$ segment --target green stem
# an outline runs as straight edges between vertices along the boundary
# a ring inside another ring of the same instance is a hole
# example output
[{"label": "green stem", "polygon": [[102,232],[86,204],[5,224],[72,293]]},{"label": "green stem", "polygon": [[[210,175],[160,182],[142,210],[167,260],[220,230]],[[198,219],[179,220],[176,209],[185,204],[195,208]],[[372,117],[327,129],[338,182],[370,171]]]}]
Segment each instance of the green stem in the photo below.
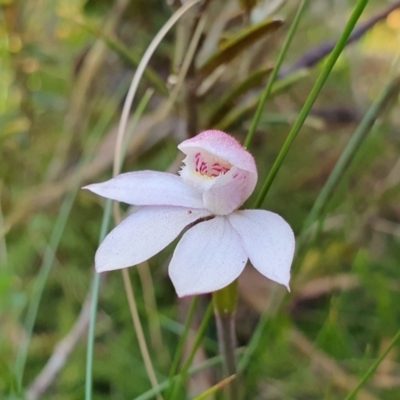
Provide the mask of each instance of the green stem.
[{"label": "green stem", "polygon": [[[228,286],[220,290],[213,293],[214,312],[216,321],[218,340],[220,352],[224,359],[225,372],[225,376],[235,375],[237,372],[237,367],[235,351],[237,346],[236,339],[236,334],[235,323],[238,294],[238,284],[236,280]],[[238,399],[238,386],[237,379],[233,379],[227,387],[226,393],[228,399],[233,400]]]},{"label": "green stem", "polygon": [[252,140],[260,120],[265,104],[271,93],[272,87],[275,81],[281,66],[285,58],[287,52],[295,33],[304,10],[309,0],[302,0],[292,24],[291,25],[289,31],[282,48],[278,56],[277,62],[272,72],[264,91],[258,104],[256,112],[254,116],[248,133],[245,140],[244,145],[245,148],[248,148]]},{"label": "green stem", "polygon": [[309,95],[299,115],[288,136],[265,181],[255,202],[255,208],[260,208],[278,172],[290,148],[306,119],[313,105],[324,85],[341,53],[345,47],[350,36],[356,24],[368,2],[368,0],[359,0],[350,18],[345,27],[343,32],[329,57],[326,61],[321,73]]}]

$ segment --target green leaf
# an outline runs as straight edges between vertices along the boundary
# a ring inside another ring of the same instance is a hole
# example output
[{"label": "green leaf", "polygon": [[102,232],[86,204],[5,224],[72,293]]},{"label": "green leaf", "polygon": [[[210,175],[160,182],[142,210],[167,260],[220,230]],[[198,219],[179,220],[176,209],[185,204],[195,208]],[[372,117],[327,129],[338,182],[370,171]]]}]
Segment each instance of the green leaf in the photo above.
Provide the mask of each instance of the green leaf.
[{"label": "green leaf", "polygon": [[213,126],[217,124],[224,116],[228,111],[234,107],[236,103],[239,98],[250,90],[258,87],[263,84],[266,78],[271,74],[272,68],[262,68],[257,70],[252,73],[244,80],[239,83],[233,88],[222,96],[222,98],[217,102],[213,108],[212,114],[209,118],[208,126]]},{"label": "green leaf", "polygon": [[225,41],[219,50],[213,55],[206,62],[200,69],[199,72],[203,75],[208,75],[219,66],[232,60],[250,46],[262,38],[274,32],[283,25],[283,20],[267,20],[255,25],[254,25],[244,30],[232,39]]}]

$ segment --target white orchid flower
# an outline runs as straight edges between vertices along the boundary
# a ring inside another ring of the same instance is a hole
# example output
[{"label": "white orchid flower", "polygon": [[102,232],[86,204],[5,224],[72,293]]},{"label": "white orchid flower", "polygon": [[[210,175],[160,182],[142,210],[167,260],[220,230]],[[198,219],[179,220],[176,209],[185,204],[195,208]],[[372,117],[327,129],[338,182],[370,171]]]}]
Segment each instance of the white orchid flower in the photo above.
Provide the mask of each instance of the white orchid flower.
[{"label": "white orchid flower", "polygon": [[234,138],[223,132],[215,130],[209,130],[181,143],[178,147],[186,156],[179,176],[164,172],[142,171],[125,173],[105,182],[84,187],[102,197],[141,207],[127,218],[108,234],[98,249],[95,258],[96,272],[116,270],[138,264],[149,259],[170,244],[184,229],[188,228],[177,245],[169,266],[169,275],[179,297],[214,292],[230,284],[240,275],[249,259],[253,265],[262,275],[289,288],[290,270],[295,246],[294,235],[289,225],[277,214],[263,210],[237,210],[254,190],[257,180],[257,171],[254,159]]}]

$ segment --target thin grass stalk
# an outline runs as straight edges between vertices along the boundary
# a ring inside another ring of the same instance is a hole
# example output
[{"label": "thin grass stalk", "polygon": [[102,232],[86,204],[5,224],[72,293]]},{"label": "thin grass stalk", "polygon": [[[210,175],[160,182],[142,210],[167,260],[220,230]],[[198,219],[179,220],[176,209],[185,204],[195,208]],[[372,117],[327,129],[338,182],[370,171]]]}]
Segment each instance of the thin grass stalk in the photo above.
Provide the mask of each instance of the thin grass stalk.
[{"label": "thin grass stalk", "polygon": [[159,44],[168,32],[175,24],[191,7],[200,2],[200,0],[189,0],[182,5],[169,19],[154,38],[147,49],[140,62],[133,78],[124,104],[118,131],[114,163],[113,176],[118,175],[121,156],[123,149],[123,142],[130,111],[136,92],[146,67],[151,57]]},{"label": "thin grass stalk", "polygon": [[[34,324],[35,323],[41,298],[47,279],[55,258],[55,253],[59,243],[68,217],[74,201],[80,183],[79,179],[71,183],[71,190],[67,195],[60,209],[59,215],[54,226],[52,236],[44,257],[40,270],[39,275],[34,285],[33,291],[34,295],[32,300],[28,308],[25,324],[27,333],[26,338],[21,343],[17,354],[16,369],[20,369],[22,383],[23,373],[25,367],[29,345],[32,335]],[[91,132],[88,139],[89,149],[95,148],[95,144],[100,139],[100,134],[104,131],[104,127],[108,125],[114,112],[114,109],[111,104],[110,107],[105,107],[110,111],[103,115]],[[90,151],[85,153],[79,166],[82,167],[88,163],[93,153]],[[122,98],[122,91],[120,90],[123,85],[123,82],[118,89],[118,98]],[[57,246],[52,247],[55,243]]]},{"label": "thin grass stalk", "polygon": [[282,302],[286,293],[278,285],[274,285],[271,289],[270,297],[271,299],[266,309],[261,316],[259,321],[245,350],[243,355],[240,360],[238,364],[238,371],[241,372],[246,370],[252,358],[258,347],[258,344],[262,338],[263,334],[264,334],[269,322],[273,316],[277,313],[279,306]]},{"label": "thin grass stalk", "polygon": [[[4,236],[0,234],[0,264],[4,263],[5,265],[7,262],[8,257],[7,252],[7,248],[6,241]],[[0,231],[1,233],[4,222],[4,219],[2,210],[1,206],[2,190],[2,186],[0,183]]]},{"label": "thin grass stalk", "polygon": [[185,343],[190,331],[190,329],[198,302],[198,296],[194,296],[191,301],[189,309],[186,318],[184,326],[184,330],[180,337],[180,338],[170,370],[169,376],[170,380],[176,373],[179,367],[180,362],[183,354]]},{"label": "thin grass stalk", "polygon": [[[64,130],[68,133],[63,140],[60,141],[58,145],[57,157],[54,157],[47,174],[47,179],[52,179],[57,178],[61,171],[73,143],[77,138],[77,130],[81,136],[84,132],[89,119],[83,118],[82,110],[87,110],[85,104],[89,89],[104,60],[107,48],[101,41],[97,40],[91,47],[85,56],[82,65],[77,75],[75,84],[73,88],[72,97],[64,123]],[[112,32],[130,1],[125,0],[116,0],[110,12],[106,18],[102,30]]]},{"label": "thin grass stalk", "polygon": [[210,388],[198,396],[197,396],[192,400],[202,400],[206,399],[210,396],[215,394],[222,389],[223,389],[233,381],[236,377],[235,375],[231,375]]},{"label": "thin grass stalk", "polygon": [[[126,63],[136,68],[140,61],[140,56],[134,53],[123,44],[123,42],[119,41],[98,28],[97,26],[93,26],[81,16],[77,16],[72,19],[68,16],[63,17],[68,21],[70,21],[76,24],[98,39],[104,42],[107,47],[114,52]],[[165,85],[165,83],[162,79],[153,69],[148,67],[144,72],[144,74],[149,81],[153,84],[160,94],[168,95],[168,90]]]},{"label": "thin grass stalk", "polygon": [[[174,13],[154,38],[147,49],[140,62],[131,83],[127,96],[125,100],[118,130],[115,152],[113,170],[113,177],[119,174],[122,161],[122,157],[124,149],[124,139],[130,111],[136,92],[146,67],[151,57],[161,41],[182,15],[201,0],[193,0],[187,2]],[[148,376],[153,387],[158,386],[151,359],[148,355],[148,348],[144,337],[141,333],[143,330],[139,318],[133,318],[134,325],[135,330],[137,334],[142,355]],[[132,318],[137,314],[135,299],[132,290],[129,294],[127,291],[128,302],[131,309]],[[124,286],[126,290],[132,289],[128,274],[123,269],[122,274],[124,282]],[[117,206],[117,202],[115,202],[114,213],[117,224],[120,219],[120,214]]]},{"label": "thin grass stalk", "polygon": [[[272,170],[265,182],[262,190],[256,201],[255,206],[261,206],[269,189],[290,146],[305,120],[317,95],[321,89],[340,53],[346,43],[347,39],[368,2],[368,0],[359,0],[336,46],[325,64],[324,68],[306,102],[281,151],[275,163],[275,172],[271,176]],[[239,370],[243,370],[247,366],[256,350],[259,342],[271,316],[266,312],[264,312],[248,345],[246,352],[239,365]],[[277,297],[278,304],[283,300],[283,296],[278,293],[272,295]],[[306,115],[302,115],[304,111],[307,111]],[[302,244],[301,242],[298,251]]]},{"label": "thin grass stalk", "polygon": [[[235,320],[236,316],[237,288],[237,281],[229,288],[227,304],[224,290],[214,293],[213,295],[219,345],[221,354],[223,354],[225,362],[225,375],[231,376],[236,374],[237,369],[235,356],[236,342]],[[247,136],[244,143],[244,147],[248,148],[253,138],[262,114],[265,104],[271,93],[272,88],[288,50],[297,28],[300,20],[308,3],[308,0],[302,0],[279,55],[277,62],[273,70],[261,97]],[[239,397],[238,383],[235,378],[228,386],[226,393],[227,398],[234,400]]]},{"label": "thin grass stalk", "polygon": [[[155,372],[149,352],[148,347],[141,322],[138,314],[137,305],[133,290],[133,287],[131,283],[128,270],[125,267],[121,272],[132,320],[134,329],[135,330],[139,346],[144,363],[146,371],[152,387],[156,387],[158,384]],[[113,212],[115,224],[117,225],[123,220],[118,201],[113,201]],[[129,135],[125,135],[124,140],[125,147],[122,148],[122,154],[121,159],[114,158],[114,162],[119,160],[119,166],[117,170],[114,171],[118,174],[122,166],[124,160],[122,157],[126,152],[126,147],[128,144]],[[140,116],[136,115],[133,117],[134,122],[129,134],[133,133],[135,125],[140,119],[141,113]],[[150,96],[146,98],[142,98],[141,103],[147,103],[150,98]],[[146,107],[138,107],[137,111],[143,113]],[[157,400],[162,400],[161,395],[157,395]],[[145,286],[143,289],[148,290]],[[116,147],[116,153],[118,150]]]},{"label": "thin grass stalk", "polygon": [[154,89],[147,89],[140,102],[137,107],[126,132],[123,145],[122,156],[120,161],[119,170],[121,170],[128,151],[130,141],[132,138],[135,129],[140,119],[148,105],[154,93]]},{"label": "thin grass stalk", "polygon": [[[86,375],[85,394],[87,399],[91,399],[92,389],[91,383],[92,381],[93,359],[94,339],[95,333],[94,333],[97,310],[98,299],[100,283],[100,274],[94,274],[92,285],[92,289],[91,314],[89,326],[88,337],[87,359],[86,364]],[[107,233],[111,215],[112,201],[107,201],[105,205],[105,210],[103,216],[102,226],[100,232],[99,243],[102,242]],[[137,123],[139,118],[142,114],[152,94],[147,92],[146,93],[142,100],[138,106],[137,111],[133,117],[132,123]],[[124,153],[123,158],[125,157],[126,153]]]},{"label": "thin grass stalk", "polygon": [[[92,400],[92,385],[93,367],[94,353],[95,331],[96,320],[100,285],[101,281],[101,275],[95,272],[93,278],[91,292],[90,315],[87,345],[86,365],[85,386],[85,400]],[[112,200],[106,200],[99,238],[99,244],[103,241],[109,229],[112,213]]]},{"label": "thin grass stalk", "polygon": [[182,88],[184,82],[189,70],[196,52],[203,31],[207,20],[205,14],[200,20],[197,25],[190,43],[178,74],[177,81],[168,98],[160,107],[156,114],[154,116],[154,121],[159,121],[166,117],[171,111],[174,104],[178,97],[179,93]]},{"label": "thin grass stalk", "polygon": [[[99,292],[100,282],[100,274],[95,273],[92,282],[91,310],[90,317],[88,336],[86,367],[85,394],[85,400],[92,400],[92,386],[93,364],[95,333],[95,327]],[[103,215],[103,220],[99,238],[99,245],[103,241],[107,233],[112,210],[115,202],[107,200],[106,203]],[[132,119],[132,131],[137,123],[144,112],[152,93],[151,91],[147,91],[144,97],[142,98]],[[122,156],[120,160],[120,166],[121,166],[126,155],[126,151],[123,150]],[[106,230],[104,232],[104,226],[106,226]],[[119,218],[118,214],[115,218]]]},{"label": "thin grass stalk", "polygon": [[175,102],[182,87],[197,50],[200,39],[207,21],[207,16],[204,14],[200,19],[193,34],[193,36],[189,45],[184,59],[182,63],[182,66],[179,71],[177,82],[173,89],[169,98],[163,109],[164,113],[168,112],[172,106]]},{"label": "thin grass stalk", "polygon": [[282,147],[264,183],[255,202],[255,208],[260,208],[265,199],[274,180],[292,144],[303,125],[313,105],[324,85],[339,57],[345,47],[350,36],[358,20],[362,14],[369,0],[358,0],[356,5],[340,37],[332,52],[327,59],[321,72],[303,107],[300,112],[298,117]]},{"label": "thin grass stalk", "polygon": [[175,383],[171,398],[167,400],[174,400],[179,399],[180,390],[183,384],[186,380],[189,372],[190,367],[193,361],[195,355],[202,341],[209,323],[212,316],[213,310],[212,304],[211,302],[205,313],[201,324],[198,330],[193,347],[179,374]]},{"label": "thin grass stalk", "polygon": [[[181,375],[175,375],[172,379],[168,379],[159,384],[156,388],[148,390],[148,391],[135,398],[134,400],[149,400],[153,398],[156,394],[161,392],[167,389],[179,379]],[[197,373],[217,365],[223,362],[222,356],[219,355],[212,358],[208,359],[202,363],[194,367],[190,368],[188,372],[188,376],[191,376]]]},{"label": "thin grass stalk", "polygon": [[[55,254],[59,244],[75,199],[79,185],[79,181],[71,182],[71,189],[67,194],[62,205],[53,229],[49,244],[45,252],[39,274],[35,282],[33,290],[33,297],[28,307],[25,323],[26,331],[26,335],[24,339],[20,344],[17,354],[15,369],[17,380],[20,379],[19,383],[22,384],[23,375],[24,371],[29,347],[43,291],[55,258]],[[102,130],[100,127],[106,125],[110,118],[108,113],[105,118],[100,120],[98,125],[93,130],[89,136],[88,141],[93,142],[97,141]],[[90,157],[90,152],[84,156],[81,162],[81,166],[86,165]]]},{"label": "thin grass stalk", "polygon": [[[152,282],[152,277],[149,268],[148,263],[142,263],[142,265],[138,267],[138,272],[141,282],[146,310],[149,315],[150,327],[150,331],[153,346],[158,347],[157,352],[160,354],[166,354],[162,347],[162,337],[154,291],[154,286]],[[122,168],[123,161],[125,160],[129,142],[130,142],[133,132],[141,116],[144,112],[151,98],[154,93],[154,89],[147,89],[143,97],[138,106],[130,124],[129,125],[127,134],[125,136],[123,151],[120,168]]]},{"label": "thin grass stalk", "polygon": [[321,215],[332,197],[333,193],[344,173],[348,168],[368,136],[375,122],[384,109],[388,102],[396,96],[400,89],[400,77],[396,76],[391,80],[383,90],[377,100],[372,103],[341,155],[334,167],[324,186],[320,192],[304,224],[304,230],[310,227]]},{"label": "thin grass stalk", "polygon": [[[319,211],[324,209],[330,201],[334,188],[338,185],[340,180],[344,177],[345,168],[348,168],[351,162],[365,141],[366,136],[390,99],[394,98],[395,94],[399,89],[400,81],[400,77],[394,77],[385,88],[378,99],[373,103],[365,115],[355,132],[352,138],[347,145],[331,173],[324,187],[321,191],[313,207],[314,213],[310,212],[303,229],[299,236],[297,252],[298,254],[303,252],[305,244],[304,237],[308,227],[315,222],[320,215]],[[238,367],[239,371],[245,370],[250,361],[252,356],[256,352],[258,342],[260,341],[271,315],[265,312],[262,316],[256,328],[248,345],[245,353],[240,362]],[[274,292],[272,296],[282,300],[283,296],[278,293]],[[302,264],[298,260],[297,265]],[[315,206],[318,202],[318,207]]]},{"label": "thin grass stalk", "polygon": [[[334,194],[335,189],[339,186],[340,182],[345,176],[352,162],[364,143],[371,131],[376,121],[387,106],[390,101],[395,99],[400,89],[400,76],[398,76],[398,67],[399,61],[397,61],[394,68],[395,72],[389,82],[385,87],[376,101],[372,103],[335,165],[325,184],[319,194],[311,210],[304,223],[297,240],[298,246],[296,267],[301,265],[307,249],[316,239],[323,227],[324,220],[323,216],[326,209]],[[310,230],[316,222],[315,230],[312,234],[311,241],[306,242],[309,236]]]},{"label": "thin grass stalk", "polygon": [[[251,99],[251,98],[241,105],[236,107],[230,111],[217,123],[216,127],[222,130],[226,130],[244,117],[255,107],[257,103],[257,99]],[[307,70],[303,69],[294,72],[290,75],[279,80],[275,82],[273,86],[270,94],[270,98],[276,96],[285,91],[289,88],[309,75]]]},{"label": "thin grass stalk", "polygon": [[167,347],[163,343],[160,321],[155,292],[152,276],[148,262],[142,262],[137,268],[141,287],[143,291],[143,299],[147,316],[148,316],[150,339],[152,346],[156,353],[158,358],[163,365],[170,365],[170,358]]},{"label": "thin grass stalk", "polygon": [[49,244],[45,251],[40,269],[32,290],[32,298],[28,306],[27,312],[24,323],[25,335],[21,341],[18,348],[15,366],[15,373],[18,385],[18,389],[21,390],[24,372],[27,359],[28,351],[33,332],[34,325],[36,320],[42,295],[50,272],[54,263],[57,249],[59,245],[73,205],[76,196],[77,190],[70,190],[67,194],[62,204],[56,221],[54,225]]},{"label": "thin grass stalk", "polygon": [[302,0],[302,1],[298,8],[297,12],[293,21],[291,25],[282,48],[280,50],[276,64],[273,69],[261,97],[255,114],[252,120],[250,128],[244,142],[244,147],[247,148],[249,147],[252,141],[258,125],[260,120],[266,103],[270,96],[272,88],[274,84],[282,64],[284,60],[300,21],[305,9],[308,4],[308,0]]},{"label": "thin grass stalk", "polygon": [[[131,314],[132,319],[142,355],[147,373],[153,388],[159,385],[156,377],[149,352],[146,343],[146,341],[139,315],[136,302],[134,296],[133,287],[130,280],[128,268],[122,269],[123,280]],[[157,398],[158,400],[162,400],[162,396],[158,393]]]},{"label": "thin grass stalk", "polygon": [[381,355],[371,366],[360,380],[357,385],[353,390],[353,391],[346,396],[345,400],[353,400],[362,386],[371,378],[383,360],[384,360],[391,350],[397,343],[400,339],[400,329],[395,335],[385,350]]}]

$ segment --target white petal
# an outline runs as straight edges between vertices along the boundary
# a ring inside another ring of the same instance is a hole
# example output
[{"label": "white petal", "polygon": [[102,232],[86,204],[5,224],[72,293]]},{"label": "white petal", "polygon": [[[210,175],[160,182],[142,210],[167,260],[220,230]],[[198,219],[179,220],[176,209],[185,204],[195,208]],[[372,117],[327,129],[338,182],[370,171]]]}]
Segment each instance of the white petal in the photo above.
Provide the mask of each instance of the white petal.
[{"label": "white petal", "polygon": [[220,215],[225,215],[229,214],[241,206],[253,191],[257,182],[257,173],[249,172],[233,167],[228,173],[221,177],[217,178],[216,184],[207,191],[203,193],[203,201],[206,208],[210,210],[215,214]]},{"label": "white petal", "polygon": [[179,176],[164,172],[150,171],[137,171],[122,174],[105,182],[89,185],[83,188],[89,190],[103,197],[134,205],[167,205],[188,207],[195,208],[204,208],[202,201],[201,194],[183,182]]},{"label": "white petal", "polygon": [[293,232],[291,228],[282,217],[274,213],[263,210],[244,210],[230,214],[227,218],[241,238],[243,246],[253,266],[262,274],[268,278],[276,282],[285,285],[289,290],[290,270],[294,253],[295,245],[295,241]]},{"label": "white petal", "polygon": [[159,252],[174,240],[186,226],[200,218],[205,217],[210,215],[209,211],[179,207],[159,206],[152,206],[142,208],[130,215],[108,234],[96,252],[95,261],[96,271],[100,272],[114,270],[138,264],[148,259]]},{"label": "white petal", "polygon": [[228,285],[236,279],[244,269],[247,261],[247,257],[238,235],[229,223],[225,217],[216,217],[210,220],[198,223],[187,231],[183,236],[176,248],[169,266],[169,274],[179,297],[212,292],[220,289]]}]

